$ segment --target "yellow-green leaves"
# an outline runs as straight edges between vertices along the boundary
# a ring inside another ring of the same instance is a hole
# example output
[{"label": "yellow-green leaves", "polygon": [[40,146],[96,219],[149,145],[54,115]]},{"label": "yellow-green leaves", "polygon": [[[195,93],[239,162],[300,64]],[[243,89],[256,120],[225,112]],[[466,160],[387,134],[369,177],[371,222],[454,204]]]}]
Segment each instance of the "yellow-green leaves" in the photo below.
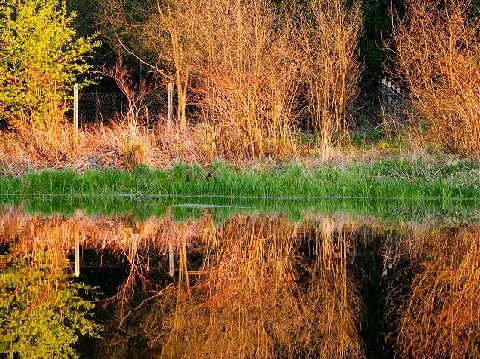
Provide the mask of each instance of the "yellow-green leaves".
[{"label": "yellow-green leaves", "polygon": [[98,42],[93,37],[87,38],[79,38],[72,25],[75,14],[67,14],[65,0],[7,0],[0,3],[0,118],[15,121],[19,120],[45,124],[61,120],[66,108],[65,101],[69,94],[71,87],[80,75],[86,73],[91,66],[86,62],[86,58],[91,50],[98,46]]}]

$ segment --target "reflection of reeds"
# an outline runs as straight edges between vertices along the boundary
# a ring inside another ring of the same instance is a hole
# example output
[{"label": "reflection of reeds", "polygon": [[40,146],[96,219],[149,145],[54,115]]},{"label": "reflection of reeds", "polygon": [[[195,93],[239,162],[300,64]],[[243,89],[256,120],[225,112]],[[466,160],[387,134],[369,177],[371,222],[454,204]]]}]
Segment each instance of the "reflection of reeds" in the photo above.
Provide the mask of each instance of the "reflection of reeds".
[{"label": "reflection of reeds", "polygon": [[[314,254],[314,264],[303,263],[297,254],[298,247],[305,238],[297,226],[277,217],[272,218],[236,216],[210,236],[214,241],[212,250],[205,260],[201,275],[187,295],[184,284],[163,294],[163,299],[157,302],[145,327],[153,345],[162,345],[164,357],[263,357],[362,357],[362,350],[356,322],[359,305],[354,286],[346,268],[350,237],[341,230],[337,232],[327,224],[313,236],[318,246]],[[300,281],[299,267],[306,267],[309,279],[306,284]],[[172,297],[176,294],[176,303],[172,307]]]},{"label": "reflection of reeds", "polygon": [[[302,312],[296,299],[298,288],[294,280],[293,256],[294,226],[281,219],[272,219],[245,217],[235,217],[222,228],[207,234],[213,240],[212,251],[205,261],[202,276],[196,283],[189,297],[178,287],[177,301],[172,311],[175,315],[164,315],[162,326],[157,326],[159,317],[155,313],[147,324],[154,344],[164,343],[164,356],[171,357],[246,357],[275,357],[275,350],[287,350],[292,336],[300,330]],[[166,297],[155,306],[161,313],[165,313],[171,302],[170,297]]]},{"label": "reflection of reeds", "polygon": [[[161,347],[165,357],[270,357],[330,357],[334,358],[359,357],[363,355],[361,342],[357,330],[357,322],[360,306],[354,283],[348,270],[353,237],[345,226],[334,226],[330,219],[319,223],[312,219],[300,224],[294,224],[279,216],[269,217],[236,215],[224,224],[216,226],[207,214],[198,222],[175,223],[170,217],[137,222],[129,218],[88,218],[78,214],[72,218],[30,216],[11,210],[0,214],[0,243],[16,241],[16,251],[27,253],[34,248],[53,252],[58,250],[57,257],[65,259],[77,238],[84,249],[108,250],[128,262],[129,274],[110,303],[114,302],[123,332],[111,336],[103,346],[116,345],[115,350],[128,350],[129,338],[138,336],[138,330],[132,330],[127,324],[141,325],[150,346],[157,348]],[[149,253],[167,253],[169,247],[173,247],[177,256],[175,283],[159,287],[147,282],[150,268]],[[141,303],[136,312],[132,309],[134,290],[143,286],[143,290],[156,289],[155,295]],[[306,257],[300,256],[300,247],[311,240],[315,249]],[[192,271],[193,262],[192,253],[198,249],[202,253],[195,266],[201,265],[199,270]]]},{"label": "reflection of reeds", "polygon": [[401,357],[427,358],[461,358],[480,357],[480,228],[472,226],[437,230],[430,233],[417,235],[415,245],[410,247],[412,260],[416,273],[413,278],[410,296],[396,309],[399,317],[398,327],[397,348]]},{"label": "reflection of reeds", "polygon": [[315,236],[316,240],[314,249],[315,261],[311,269],[311,277],[307,296],[306,305],[311,314],[304,319],[315,321],[306,325],[310,330],[310,343],[316,347],[316,351],[323,358],[350,358],[363,357],[363,350],[358,328],[361,303],[356,291],[356,286],[348,269],[353,243],[353,237],[351,231],[341,225],[336,227],[332,220],[326,219],[319,225],[315,227]]}]

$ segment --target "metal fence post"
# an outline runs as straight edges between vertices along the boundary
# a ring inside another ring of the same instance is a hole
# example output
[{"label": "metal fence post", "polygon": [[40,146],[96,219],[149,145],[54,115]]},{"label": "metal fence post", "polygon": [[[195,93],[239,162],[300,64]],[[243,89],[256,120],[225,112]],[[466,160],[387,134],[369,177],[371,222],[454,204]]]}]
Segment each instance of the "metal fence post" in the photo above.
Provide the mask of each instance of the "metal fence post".
[{"label": "metal fence post", "polygon": [[75,238],[75,277],[79,277],[80,275],[80,248],[79,243],[78,232]]}]

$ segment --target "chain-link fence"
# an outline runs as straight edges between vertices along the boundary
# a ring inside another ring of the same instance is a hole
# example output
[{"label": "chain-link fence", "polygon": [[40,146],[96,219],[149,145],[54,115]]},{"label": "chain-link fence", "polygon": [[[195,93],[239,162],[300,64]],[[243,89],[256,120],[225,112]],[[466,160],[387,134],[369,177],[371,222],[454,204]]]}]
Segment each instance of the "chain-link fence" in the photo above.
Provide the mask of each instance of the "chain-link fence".
[{"label": "chain-link fence", "polygon": [[[120,118],[126,115],[129,109],[129,104],[126,96],[122,92],[102,93],[98,93],[84,92],[80,91],[79,96],[79,118],[82,123],[91,122],[107,121],[116,117]],[[407,117],[407,103],[405,90],[385,78],[380,82],[380,103],[383,116],[399,121],[406,121]],[[167,100],[166,95],[158,94],[151,94],[143,98],[141,102],[135,104],[135,115],[139,118],[154,121],[160,119],[163,114],[165,114],[167,106]]]},{"label": "chain-link fence", "polygon": [[[91,122],[107,121],[117,117],[122,117],[126,115],[129,109],[129,104],[125,95],[121,92],[105,93],[97,93],[79,92],[79,118],[82,123]],[[140,102],[135,104],[135,114],[138,116],[148,120],[158,120],[161,115],[164,111],[165,105],[165,100],[160,96],[151,95],[146,97]]]}]

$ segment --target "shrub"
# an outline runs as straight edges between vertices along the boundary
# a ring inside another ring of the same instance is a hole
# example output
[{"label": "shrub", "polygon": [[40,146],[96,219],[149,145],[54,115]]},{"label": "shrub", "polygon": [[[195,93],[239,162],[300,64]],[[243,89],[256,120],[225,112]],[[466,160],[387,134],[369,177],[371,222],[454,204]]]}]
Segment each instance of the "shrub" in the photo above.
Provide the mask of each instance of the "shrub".
[{"label": "shrub", "polygon": [[65,101],[78,75],[84,74],[90,67],[85,61],[85,55],[99,44],[92,38],[76,38],[76,33],[71,24],[75,15],[67,13],[65,1],[53,0],[23,0],[17,1],[10,0],[0,2],[0,117],[9,121],[27,121],[42,125],[62,118],[66,108]]},{"label": "shrub", "polygon": [[[178,124],[183,132],[187,126],[187,104],[195,105],[197,117],[205,123],[205,148],[228,157],[245,158],[287,155],[296,151],[296,132],[307,122],[316,133],[318,142],[326,149],[336,144],[342,144],[348,136],[347,107],[356,94],[360,68],[355,55],[362,22],[360,1],[332,0],[313,0],[300,4],[295,1],[285,1],[280,5],[270,0],[203,0],[159,1],[156,10],[139,21],[131,20],[124,9],[125,0],[107,0],[108,5],[101,15],[100,23],[107,27],[114,26],[120,35],[120,43],[125,50],[145,59],[157,73],[176,83]],[[128,48],[129,38],[141,39]],[[138,43],[142,43],[143,51],[138,49]]]},{"label": "shrub", "polygon": [[396,26],[393,33],[393,44],[396,50],[396,58],[400,74],[409,89],[415,112],[414,123],[419,124],[422,131],[433,142],[453,152],[465,155],[480,151],[480,42],[478,35],[480,28],[480,19],[473,16],[472,2],[468,0],[406,0],[405,5],[405,16]]}]

